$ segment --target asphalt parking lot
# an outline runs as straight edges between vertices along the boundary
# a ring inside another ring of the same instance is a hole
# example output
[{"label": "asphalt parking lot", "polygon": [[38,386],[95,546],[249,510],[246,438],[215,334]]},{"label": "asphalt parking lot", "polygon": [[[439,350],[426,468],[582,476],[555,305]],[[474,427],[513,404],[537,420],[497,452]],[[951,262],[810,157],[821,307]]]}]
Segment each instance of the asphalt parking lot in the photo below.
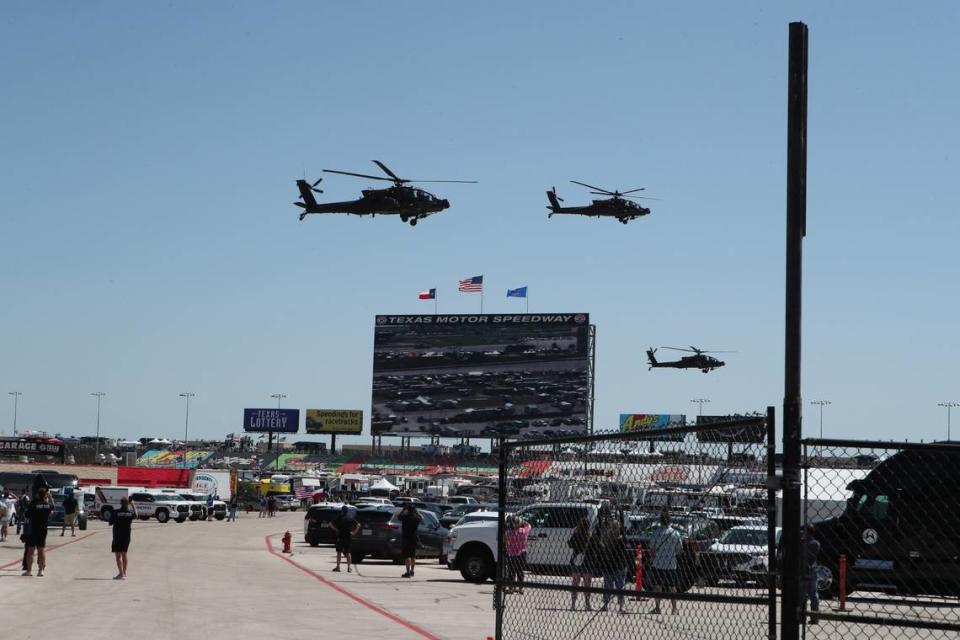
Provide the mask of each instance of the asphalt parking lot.
[{"label": "asphalt parking lot", "polygon": [[[238,522],[135,523],[128,580],[116,582],[109,528],[96,520],[75,538],[59,536],[59,530],[50,530],[48,568],[45,577],[20,577],[21,545],[12,537],[0,546],[0,600],[9,611],[36,611],[37,602],[44,603],[44,615],[4,616],[4,630],[13,637],[47,637],[70,632],[71,638],[101,638],[114,627],[156,638],[215,640],[240,637],[310,637],[325,633],[345,634],[352,639],[409,638],[483,640],[494,635],[493,583],[469,584],[434,560],[421,562],[413,579],[400,578],[404,568],[387,561],[364,561],[354,573],[332,573],[336,553],[328,546],[313,548],[302,542],[302,511],[265,519],[243,513]],[[568,593],[528,588],[524,595],[509,596],[504,618],[505,638],[569,639],[587,637],[724,638],[766,638],[766,609],[762,606],[684,601],[678,616],[650,614],[652,602],[629,600],[626,615],[569,610]],[[881,596],[850,599],[849,613],[937,621],[955,621],[958,615],[957,602],[916,602]],[[807,638],[845,638],[946,637],[941,633],[825,620],[807,630]],[[281,535],[289,529],[294,537],[293,554],[281,554]],[[759,589],[720,589],[733,595],[761,597]],[[564,584],[562,577],[531,576],[527,579]],[[823,603],[823,610],[836,613],[836,600]]]}]

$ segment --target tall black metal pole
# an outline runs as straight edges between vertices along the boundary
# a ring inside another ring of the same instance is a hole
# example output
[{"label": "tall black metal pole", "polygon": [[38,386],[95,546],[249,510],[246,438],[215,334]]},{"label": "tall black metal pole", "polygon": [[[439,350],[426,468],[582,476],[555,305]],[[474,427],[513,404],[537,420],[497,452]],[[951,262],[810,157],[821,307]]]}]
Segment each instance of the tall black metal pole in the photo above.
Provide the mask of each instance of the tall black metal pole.
[{"label": "tall black metal pole", "polygon": [[783,572],[781,634],[782,640],[799,640],[801,615],[800,606],[800,529],[801,525],[800,478],[802,420],[801,371],[802,247],[805,233],[806,202],[807,98],[808,28],[803,22],[790,23],[789,35],[788,135],[785,328],[785,383],[783,405]]}]

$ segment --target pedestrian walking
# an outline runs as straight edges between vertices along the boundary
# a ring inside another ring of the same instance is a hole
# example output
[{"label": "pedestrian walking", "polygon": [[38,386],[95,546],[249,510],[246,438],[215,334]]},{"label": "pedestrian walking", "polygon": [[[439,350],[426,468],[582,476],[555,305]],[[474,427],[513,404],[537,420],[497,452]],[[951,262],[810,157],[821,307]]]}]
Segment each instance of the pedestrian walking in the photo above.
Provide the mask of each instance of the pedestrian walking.
[{"label": "pedestrian walking", "polygon": [[619,591],[617,597],[619,614],[626,613],[623,591],[625,587],[626,574],[631,561],[619,522],[613,520],[604,532],[604,538],[602,544],[604,551],[603,584],[604,591],[602,611],[607,611],[613,590]]},{"label": "pedestrian walking", "polygon": [[[815,531],[815,525],[809,524],[802,534],[803,564],[803,589],[802,596],[804,609],[806,609],[808,599],[810,604],[810,611],[819,613],[819,594],[816,568],[821,548],[820,542],[814,537]],[[818,621],[816,617],[812,617],[808,624],[815,625]]]},{"label": "pedestrian walking", "polygon": [[46,487],[40,487],[35,499],[31,501],[27,514],[28,521],[25,532],[25,547],[26,555],[23,576],[32,576],[33,557],[36,553],[38,570],[37,576],[41,578],[46,567],[45,549],[48,530],[49,517],[54,507],[53,499]]},{"label": "pedestrian walking", "polygon": [[73,491],[69,491],[66,495],[63,501],[64,517],[61,534],[61,538],[65,535],[66,527],[69,526],[71,531],[71,536],[75,538],[75,525],[78,515],[79,508],[77,499],[74,495]]},{"label": "pedestrian walking", "polygon": [[413,578],[416,564],[416,553],[419,545],[418,530],[420,524],[422,520],[422,516],[411,504],[407,503],[401,510],[398,518],[401,524],[401,551],[404,559],[406,572],[400,577],[405,578]]},{"label": "pedestrian walking", "polygon": [[344,505],[341,509],[340,515],[332,521],[331,526],[337,531],[337,538],[335,546],[337,554],[334,572],[339,572],[341,564],[341,555],[345,558],[348,573],[352,571],[352,560],[351,555],[352,539],[359,531],[361,527],[359,523],[350,512],[348,506]]},{"label": "pedestrian walking", "polygon": [[238,506],[238,497],[236,493],[231,497],[228,507],[228,515],[227,522],[234,522],[236,521]]},{"label": "pedestrian walking", "polygon": [[514,593],[523,594],[524,572],[526,564],[528,537],[532,527],[529,523],[516,516],[508,516],[506,520],[506,532],[505,537],[508,574],[508,581],[517,583],[518,587],[509,589],[506,593]]},{"label": "pedestrian walking", "polygon": [[17,515],[17,500],[12,493],[5,491],[0,502],[0,542],[6,541],[7,537],[9,524],[16,521]]},{"label": "pedestrian walking", "polygon": [[266,496],[261,496],[260,501],[260,510],[258,518],[262,518],[267,517],[267,513],[268,501]]},{"label": "pedestrian walking", "polygon": [[133,521],[137,518],[136,508],[127,497],[121,497],[120,508],[113,511],[109,523],[113,528],[111,550],[115,556],[118,573],[113,579],[117,580],[126,579],[128,563],[128,551],[131,539],[131,530]]},{"label": "pedestrian walking", "polygon": [[[653,532],[649,541],[649,550],[651,557],[652,582],[654,591],[671,593],[675,592],[678,582],[678,574],[677,555],[681,551],[683,542],[681,534],[670,526],[670,514],[665,511],[660,514],[660,526]],[[655,595],[655,607],[650,613],[661,614],[660,597]],[[672,614],[676,614],[678,610],[676,599],[671,597],[670,601]]]},{"label": "pedestrian walking", "polygon": [[[589,520],[585,516],[579,522],[567,542],[572,554],[570,559],[573,592],[571,590],[571,611],[576,609],[577,589],[582,583],[584,587],[589,587],[591,577],[589,572],[584,565],[584,554],[591,536]],[[584,593],[583,597],[586,607],[590,609],[590,593]]]}]

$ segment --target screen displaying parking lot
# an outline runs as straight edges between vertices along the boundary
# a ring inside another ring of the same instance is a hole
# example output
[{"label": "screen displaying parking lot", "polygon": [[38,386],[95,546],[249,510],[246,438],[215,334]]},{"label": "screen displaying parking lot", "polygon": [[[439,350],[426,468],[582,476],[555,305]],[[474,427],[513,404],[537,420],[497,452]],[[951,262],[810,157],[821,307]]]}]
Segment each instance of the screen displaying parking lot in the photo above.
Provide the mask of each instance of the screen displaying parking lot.
[{"label": "screen displaying parking lot", "polygon": [[372,429],[375,434],[424,435],[447,437],[548,437],[581,434],[587,430],[587,402],[590,384],[589,314],[384,315],[376,317],[374,348],[372,409]]}]

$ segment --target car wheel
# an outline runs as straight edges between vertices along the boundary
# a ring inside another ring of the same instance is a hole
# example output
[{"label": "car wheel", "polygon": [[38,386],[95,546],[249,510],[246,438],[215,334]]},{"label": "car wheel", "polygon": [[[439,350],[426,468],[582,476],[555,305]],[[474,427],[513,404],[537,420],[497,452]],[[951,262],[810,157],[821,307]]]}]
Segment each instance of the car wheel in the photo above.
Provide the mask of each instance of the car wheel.
[{"label": "car wheel", "polygon": [[169,519],[169,513],[165,510],[161,510],[156,513],[157,522],[162,523],[166,523]]},{"label": "car wheel", "polygon": [[112,516],[113,509],[109,507],[103,507],[100,512],[100,520],[109,522]]},{"label": "car wheel", "polygon": [[[839,576],[836,568],[831,565],[816,563],[813,567],[813,571],[817,581],[817,588],[822,598],[835,599],[839,593]],[[851,591],[848,583],[847,592]]]},{"label": "car wheel", "polygon": [[351,562],[354,564],[361,564],[364,558],[364,554],[357,552],[351,552]]},{"label": "car wheel", "polygon": [[476,583],[481,583],[487,580],[493,573],[493,568],[494,564],[489,552],[484,550],[476,550],[474,551],[468,551],[466,556],[460,559],[460,569],[463,579],[469,582]]}]

